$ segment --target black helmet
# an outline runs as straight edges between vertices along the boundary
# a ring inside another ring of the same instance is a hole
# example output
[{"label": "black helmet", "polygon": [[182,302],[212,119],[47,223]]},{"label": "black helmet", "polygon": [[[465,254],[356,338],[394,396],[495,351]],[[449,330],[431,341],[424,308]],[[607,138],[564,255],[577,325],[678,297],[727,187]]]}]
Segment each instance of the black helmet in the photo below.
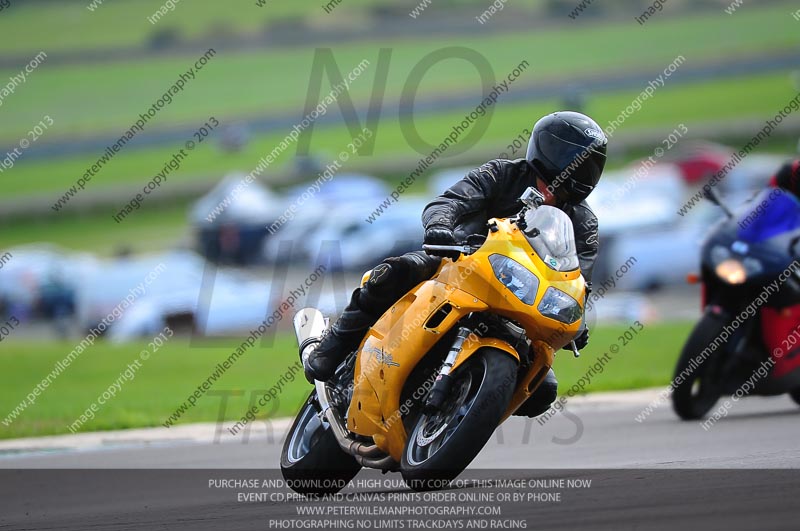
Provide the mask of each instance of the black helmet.
[{"label": "black helmet", "polygon": [[606,161],[607,139],[599,125],[588,116],[575,112],[563,111],[548,115],[540,119],[534,126],[528,146],[526,157],[528,163],[538,171],[548,186],[548,190],[555,195],[558,200],[565,203],[576,204],[587,198],[599,181]]},{"label": "black helmet", "polygon": [[783,188],[796,194],[800,195],[800,160],[794,160],[783,165],[772,178],[771,185]]}]

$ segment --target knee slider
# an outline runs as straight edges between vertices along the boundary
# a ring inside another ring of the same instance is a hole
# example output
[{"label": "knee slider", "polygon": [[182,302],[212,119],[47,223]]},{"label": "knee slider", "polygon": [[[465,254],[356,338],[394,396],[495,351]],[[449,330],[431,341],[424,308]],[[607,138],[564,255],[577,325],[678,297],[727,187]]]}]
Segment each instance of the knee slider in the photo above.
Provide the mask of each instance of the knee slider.
[{"label": "knee slider", "polygon": [[540,394],[542,403],[552,404],[557,398],[558,394],[558,383],[555,378],[551,379],[547,378],[542,383],[535,393]]},{"label": "knee slider", "polygon": [[356,292],[357,307],[363,311],[376,316],[379,316],[391,306],[401,294],[397,294],[398,279],[399,275],[395,264],[384,262],[375,267],[370,273],[368,279],[362,288]]},{"label": "knee slider", "polygon": [[[539,388],[544,396],[551,397],[551,402],[557,398],[558,386],[558,382],[555,373],[551,367],[546,375]],[[537,394],[539,391],[537,389]]]},{"label": "knee slider", "polygon": [[390,263],[384,262],[375,267],[370,274],[366,284],[367,289],[376,293],[380,293],[386,291],[396,280],[397,275],[396,268]]}]

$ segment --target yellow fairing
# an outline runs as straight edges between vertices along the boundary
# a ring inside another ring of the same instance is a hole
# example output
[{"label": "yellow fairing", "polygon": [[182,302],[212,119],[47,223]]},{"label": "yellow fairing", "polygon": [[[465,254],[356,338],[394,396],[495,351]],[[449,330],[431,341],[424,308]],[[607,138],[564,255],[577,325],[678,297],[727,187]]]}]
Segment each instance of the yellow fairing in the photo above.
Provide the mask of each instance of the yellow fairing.
[{"label": "yellow fairing", "polygon": [[[400,416],[400,396],[407,378],[417,364],[444,332],[450,329],[454,323],[471,312],[486,310],[486,305],[473,296],[434,280],[430,280],[422,283],[385,313],[367,335],[362,345],[355,369],[355,386],[348,416],[348,428],[355,433],[372,436],[378,446],[399,461],[407,437]],[[425,326],[434,313],[448,303],[452,309],[445,319],[433,329]]]},{"label": "yellow fairing", "polygon": [[[381,317],[365,338],[356,364],[354,393],[348,414],[348,428],[355,433],[372,437],[378,446],[399,461],[407,439],[400,415],[407,413],[399,402],[404,385],[410,373],[441,336],[468,313],[486,311],[504,316],[520,324],[531,341],[535,354],[531,368],[518,384],[506,415],[510,415],[538,386],[552,363],[554,352],[567,344],[576,334],[580,326],[580,321],[567,325],[541,314],[537,308],[547,289],[554,287],[570,295],[583,307],[585,284],[579,270],[564,273],[552,270],[538,257],[516,225],[504,220],[495,220],[498,230],[489,233],[488,239],[478,252],[454,262],[445,259],[438,273],[433,279],[420,284],[401,299]],[[539,284],[534,303],[528,306],[496,279],[488,258],[495,253],[512,259],[538,276]],[[454,365],[453,372],[479,349],[488,346],[500,349],[519,359],[519,355],[508,343],[492,337],[474,338],[466,342]]]}]

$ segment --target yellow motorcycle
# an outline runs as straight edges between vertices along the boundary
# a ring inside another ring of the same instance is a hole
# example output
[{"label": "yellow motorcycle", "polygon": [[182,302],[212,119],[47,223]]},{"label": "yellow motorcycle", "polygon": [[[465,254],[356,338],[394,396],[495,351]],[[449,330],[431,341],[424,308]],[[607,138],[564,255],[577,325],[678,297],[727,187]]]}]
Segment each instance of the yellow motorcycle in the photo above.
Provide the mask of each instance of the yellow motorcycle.
[{"label": "yellow motorcycle", "polygon": [[[426,249],[460,252],[458,260],[445,259],[434,277],[419,284],[388,309],[368,332],[357,350],[349,354],[328,382],[318,382],[287,434],[281,456],[281,468],[288,485],[300,493],[334,493],[345,487],[362,467],[399,472],[413,490],[441,488],[461,473],[479,453],[497,427],[533,394],[552,365],[555,351],[570,344],[578,357],[573,339],[580,328],[584,310],[586,284],[580,272],[572,223],[563,211],[543,204],[543,196],[531,187],[520,198],[522,209],[514,218],[490,220],[488,234],[471,236],[463,245],[422,247]],[[295,314],[294,324],[302,359],[308,355],[329,323],[317,309],[307,308]]]}]

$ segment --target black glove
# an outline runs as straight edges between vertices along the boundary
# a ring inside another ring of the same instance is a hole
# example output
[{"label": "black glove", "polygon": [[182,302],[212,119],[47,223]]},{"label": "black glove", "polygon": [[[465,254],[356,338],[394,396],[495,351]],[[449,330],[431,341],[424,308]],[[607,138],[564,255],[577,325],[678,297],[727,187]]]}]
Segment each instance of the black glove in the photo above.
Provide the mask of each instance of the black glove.
[{"label": "black glove", "polygon": [[[426,229],[424,237],[424,244],[429,245],[455,245],[457,244],[453,230],[445,225],[431,225]],[[459,257],[460,253],[456,251],[446,251],[428,250],[427,254],[434,256],[449,257],[455,259]]]},{"label": "black glove", "polygon": [[[588,345],[589,339],[589,332],[588,328],[583,328],[574,339],[575,345],[579,351],[583,349]],[[571,344],[564,347],[563,350],[572,351]]]}]

